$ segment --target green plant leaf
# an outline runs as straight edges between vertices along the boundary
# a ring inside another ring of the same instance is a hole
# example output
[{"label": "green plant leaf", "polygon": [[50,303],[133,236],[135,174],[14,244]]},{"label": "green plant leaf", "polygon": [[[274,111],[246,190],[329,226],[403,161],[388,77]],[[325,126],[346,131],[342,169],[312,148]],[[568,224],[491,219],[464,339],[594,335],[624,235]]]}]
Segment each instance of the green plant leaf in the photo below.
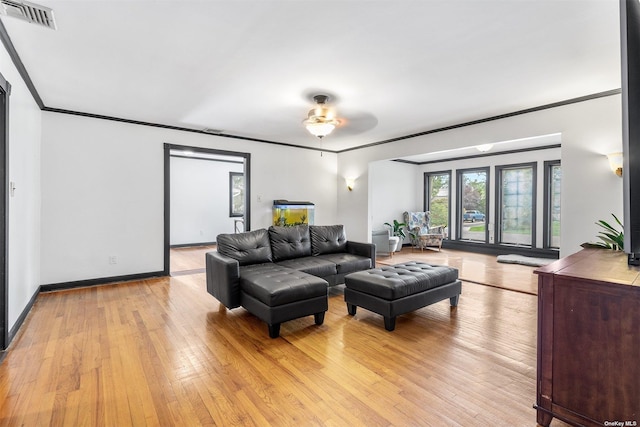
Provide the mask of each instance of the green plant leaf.
[{"label": "green plant leaf", "polygon": [[603,220],[599,220],[597,223],[597,224],[606,229],[613,231],[617,231],[616,229]]},{"label": "green plant leaf", "polygon": [[[602,228],[603,230],[599,232],[597,236],[602,242],[595,244],[609,249],[620,250],[624,250],[624,236],[623,231],[620,231],[604,220],[598,220],[595,224]],[[624,228],[620,220],[612,213],[612,215],[616,222],[620,227],[624,229]]]},{"label": "green plant leaf", "polygon": [[406,236],[406,235],[404,231],[404,227],[406,227],[406,223],[401,223],[394,219],[393,221],[393,225],[387,222],[383,224],[391,228],[393,236],[397,236],[402,238],[403,240]]},{"label": "green plant leaf", "polygon": [[612,215],[616,221],[620,226],[621,228],[625,228],[624,227],[622,223],[615,214],[612,213]]}]

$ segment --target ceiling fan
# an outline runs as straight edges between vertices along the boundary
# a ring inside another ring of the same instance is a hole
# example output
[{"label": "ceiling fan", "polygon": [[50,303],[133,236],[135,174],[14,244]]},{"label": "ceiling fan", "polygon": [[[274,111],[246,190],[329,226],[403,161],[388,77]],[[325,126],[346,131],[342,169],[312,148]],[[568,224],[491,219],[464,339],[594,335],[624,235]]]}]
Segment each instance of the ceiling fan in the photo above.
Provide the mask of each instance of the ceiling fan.
[{"label": "ceiling fan", "polygon": [[378,121],[374,114],[358,111],[350,110],[342,111],[338,118],[335,107],[329,104],[329,101],[337,102],[338,98],[333,95],[329,95],[325,92],[318,93],[311,95],[307,92],[306,99],[311,98],[315,103],[315,107],[309,110],[307,117],[302,123],[310,134],[321,139],[333,132],[336,128],[340,128],[341,136],[354,135],[364,132],[373,128],[377,125]]},{"label": "ceiling fan", "polygon": [[327,106],[327,102],[329,99],[329,95],[319,94],[312,97],[316,103],[316,107],[310,110],[307,117],[303,122],[307,130],[313,135],[321,139],[331,133],[341,122],[335,116],[335,112]]}]

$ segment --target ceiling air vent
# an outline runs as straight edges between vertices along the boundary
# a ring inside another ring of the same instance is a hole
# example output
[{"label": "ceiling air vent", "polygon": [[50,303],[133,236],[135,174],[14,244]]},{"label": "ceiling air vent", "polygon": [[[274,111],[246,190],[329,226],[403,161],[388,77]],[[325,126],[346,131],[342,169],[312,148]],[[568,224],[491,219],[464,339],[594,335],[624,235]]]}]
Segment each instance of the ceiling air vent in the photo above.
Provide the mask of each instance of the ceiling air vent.
[{"label": "ceiling air vent", "polygon": [[43,26],[55,30],[56,26],[52,9],[25,1],[0,0],[0,15],[4,15],[17,18],[25,21]]}]

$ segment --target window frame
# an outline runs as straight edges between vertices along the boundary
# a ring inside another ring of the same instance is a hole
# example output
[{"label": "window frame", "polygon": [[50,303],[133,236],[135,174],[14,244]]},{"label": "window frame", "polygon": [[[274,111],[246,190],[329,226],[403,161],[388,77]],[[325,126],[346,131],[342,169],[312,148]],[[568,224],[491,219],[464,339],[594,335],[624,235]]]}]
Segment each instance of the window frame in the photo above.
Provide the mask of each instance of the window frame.
[{"label": "window frame", "polygon": [[[424,195],[423,206],[425,211],[431,211],[431,202],[430,193],[431,195],[430,180],[430,176],[439,176],[446,175],[448,178],[448,202],[447,225],[446,223],[447,233],[445,239],[450,239],[450,238],[452,207],[452,170],[445,170],[441,171],[425,172],[423,180],[423,197]],[[434,223],[429,225],[434,226]]]},{"label": "window frame", "polygon": [[[484,167],[477,167],[461,169],[456,169],[456,190],[457,194],[456,201],[456,241],[472,243],[485,244],[489,243],[490,206],[490,185],[491,177],[489,165]],[[484,241],[480,240],[474,240],[462,238],[463,218],[463,187],[464,183],[462,177],[464,174],[471,172],[483,172],[486,174],[485,193],[485,204],[484,208],[485,216],[485,237]]]},{"label": "window frame", "polygon": [[[535,248],[536,244],[537,206],[537,162],[529,162],[525,163],[521,163],[495,166],[496,186],[496,214],[494,232],[494,240],[496,244],[504,246],[511,246]],[[531,222],[531,242],[527,245],[502,242],[502,218],[503,202],[502,185],[503,171],[514,169],[522,169],[525,168],[532,168],[532,204],[531,209],[532,213]]]},{"label": "window frame", "polygon": [[[246,202],[246,194],[245,196],[245,200],[243,200],[243,212],[238,212],[234,211],[233,204],[234,177],[241,177],[245,181],[244,172],[229,172],[229,216],[233,218],[236,217],[244,217],[244,213]],[[245,190],[246,188],[246,181],[245,183]]]},{"label": "window frame", "polygon": [[[561,166],[561,159],[556,159],[558,160],[544,161],[544,184],[543,225],[543,248],[551,250],[559,250],[559,247],[551,246],[552,231],[551,228],[553,223],[551,211],[552,205],[551,201],[552,195],[551,188],[552,190],[552,182],[553,176],[551,172],[554,166]],[[560,223],[562,220],[561,216]]]}]

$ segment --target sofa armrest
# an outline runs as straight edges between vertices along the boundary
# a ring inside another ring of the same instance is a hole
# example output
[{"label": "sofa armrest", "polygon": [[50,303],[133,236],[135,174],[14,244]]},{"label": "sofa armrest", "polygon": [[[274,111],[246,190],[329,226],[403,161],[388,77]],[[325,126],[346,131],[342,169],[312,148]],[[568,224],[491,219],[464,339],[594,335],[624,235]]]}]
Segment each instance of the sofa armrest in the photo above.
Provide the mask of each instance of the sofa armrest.
[{"label": "sofa armrest", "polygon": [[240,306],[240,285],[239,280],[240,276],[239,267],[239,262],[233,258],[227,257],[216,252],[209,252],[205,254],[206,264],[206,277],[207,291],[217,299],[225,306],[230,309]]},{"label": "sofa armrest", "polygon": [[363,256],[371,259],[371,268],[375,268],[376,256],[376,249],[375,244],[371,243],[363,243],[359,242],[347,241],[346,250],[350,254]]}]

